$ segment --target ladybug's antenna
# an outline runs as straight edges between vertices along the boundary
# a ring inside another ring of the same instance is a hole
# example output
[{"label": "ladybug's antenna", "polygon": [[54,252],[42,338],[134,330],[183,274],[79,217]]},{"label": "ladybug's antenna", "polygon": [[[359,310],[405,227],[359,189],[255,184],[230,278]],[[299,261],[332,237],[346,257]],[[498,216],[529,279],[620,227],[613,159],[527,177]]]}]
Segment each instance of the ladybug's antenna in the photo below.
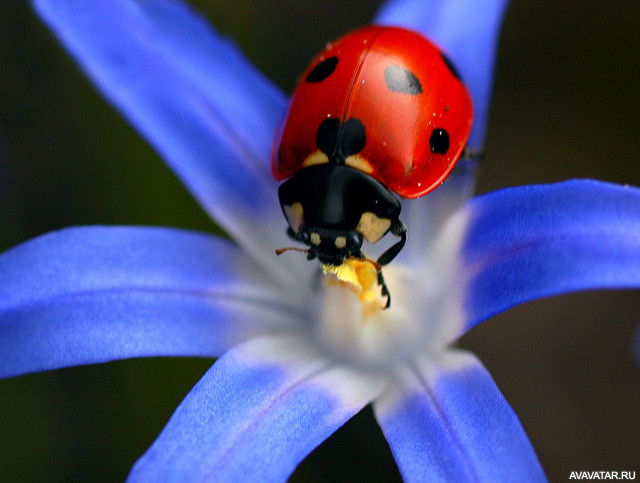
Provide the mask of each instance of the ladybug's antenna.
[{"label": "ladybug's antenna", "polygon": [[275,254],[279,256],[280,255],[287,251],[296,251],[308,254],[310,250],[311,249],[302,249],[298,247],[286,247],[284,248],[280,248],[275,250]]}]

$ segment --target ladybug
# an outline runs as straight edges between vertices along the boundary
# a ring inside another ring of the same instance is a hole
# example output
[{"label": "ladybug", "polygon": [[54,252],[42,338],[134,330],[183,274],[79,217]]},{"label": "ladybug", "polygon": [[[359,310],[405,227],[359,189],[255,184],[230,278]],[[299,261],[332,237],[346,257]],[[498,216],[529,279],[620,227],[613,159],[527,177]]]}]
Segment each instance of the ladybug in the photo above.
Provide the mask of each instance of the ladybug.
[{"label": "ladybug", "polygon": [[362,242],[375,243],[390,232],[401,239],[380,255],[376,262],[383,293],[388,295],[379,268],[393,260],[406,244],[406,227],[399,217],[401,208],[397,195],[404,198],[419,198],[439,186],[451,171],[465,149],[473,118],[471,99],[456,70],[441,50],[418,33],[398,27],[369,26],[354,31],[328,44],[304,72],[293,94],[285,122],[274,144],[272,159],[272,174],[277,181],[284,181],[278,191],[281,207],[288,224],[287,232],[290,237],[307,245],[307,259],[317,258],[323,265],[339,266],[350,258],[365,258],[362,252]]}]

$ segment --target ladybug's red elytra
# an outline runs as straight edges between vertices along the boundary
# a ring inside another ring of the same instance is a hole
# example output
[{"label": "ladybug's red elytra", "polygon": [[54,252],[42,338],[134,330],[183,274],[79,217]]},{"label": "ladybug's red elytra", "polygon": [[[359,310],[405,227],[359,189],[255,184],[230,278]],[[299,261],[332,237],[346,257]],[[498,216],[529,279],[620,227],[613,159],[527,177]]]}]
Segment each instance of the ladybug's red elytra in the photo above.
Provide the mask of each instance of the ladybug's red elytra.
[{"label": "ladybug's red elytra", "polygon": [[[308,259],[318,258],[325,265],[341,265],[348,258],[364,258],[361,249],[363,240],[374,244],[389,232],[401,238],[377,259],[378,266],[386,265],[400,252],[406,241],[406,228],[399,218],[400,204],[394,193],[405,198],[420,198],[441,184],[463,153],[471,127],[473,117],[471,99],[456,70],[441,50],[418,33],[398,27],[369,26],[354,31],[328,44],[303,74],[293,94],[285,123],[274,146],[271,171],[277,181],[286,180],[279,188],[279,199],[289,226],[287,231],[290,236],[308,246]],[[387,294],[380,274],[383,293]]]}]

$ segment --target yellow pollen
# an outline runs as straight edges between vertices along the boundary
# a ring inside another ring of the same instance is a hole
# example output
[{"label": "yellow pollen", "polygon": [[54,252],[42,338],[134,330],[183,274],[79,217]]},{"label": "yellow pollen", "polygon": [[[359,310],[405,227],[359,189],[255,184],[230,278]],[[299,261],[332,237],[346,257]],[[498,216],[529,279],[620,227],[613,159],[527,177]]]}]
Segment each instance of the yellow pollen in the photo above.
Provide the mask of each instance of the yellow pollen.
[{"label": "yellow pollen", "polygon": [[381,287],[378,283],[378,273],[374,264],[370,261],[363,259],[356,259],[352,258],[347,260],[339,266],[333,265],[322,265],[323,275],[332,275],[335,277],[326,277],[327,283],[331,285],[338,284],[349,287],[356,294],[363,305],[363,316],[385,308],[386,302],[386,298],[381,295]]}]

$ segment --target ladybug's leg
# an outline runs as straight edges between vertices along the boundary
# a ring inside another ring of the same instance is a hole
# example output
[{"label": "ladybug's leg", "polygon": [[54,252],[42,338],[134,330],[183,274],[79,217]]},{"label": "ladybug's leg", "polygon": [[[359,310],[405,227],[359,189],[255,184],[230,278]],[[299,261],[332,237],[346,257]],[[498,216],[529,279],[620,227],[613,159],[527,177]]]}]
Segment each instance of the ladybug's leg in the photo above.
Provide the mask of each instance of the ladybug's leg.
[{"label": "ladybug's leg", "polygon": [[397,256],[404,246],[406,242],[407,236],[406,234],[407,230],[404,224],[401,220],[397,219],[391,224],[390,232],[396,236],[400,237],[399,241],[390,247],[377,259],[377,262],[381,267],[389,263]]},{"label": "ladybug's leg", "polygon": [[390,307],[390,300],[391,300],[389,291],[384,279],[382,272],[383,271],[379,271],[378,274],[378,283],[381,287],[381,293],[383,297],[386,296],[387,300],[386,304],[384,308],[386,309]]},{"label": "ladybug's leg", "polygon": [[[377,274],[377,278],[378,284],[381,288],[381,295],[387,297],[387,301],[384,308],[386,309],[390,307],[390,294],[387,286],[385,282],[384,277],[380,269]],[[356,258],[366,259],[365,254],[361,251],[355,252],[350,255]],[[402,247],[402,246],[398,249],[398,253]],[[375,263],[379,263],[380,257],[379,260]]]},{"label": "ladybug's leg", "polygon": [[[391,262],[400,252],[406,243],[407,235],[407,230],[405,224],[399,219],[395,219],[390,228],[390,232],[396,236],[400,237],[400,240],[385,251],[380,256],[377,260],[378,265],[383,266]],[[385,306],[385,309],[390,307],[390,294],[381,270],[378,273],[378,283],[381,287],[381,293],[383,296],[387,296],[387,302]]]}]

